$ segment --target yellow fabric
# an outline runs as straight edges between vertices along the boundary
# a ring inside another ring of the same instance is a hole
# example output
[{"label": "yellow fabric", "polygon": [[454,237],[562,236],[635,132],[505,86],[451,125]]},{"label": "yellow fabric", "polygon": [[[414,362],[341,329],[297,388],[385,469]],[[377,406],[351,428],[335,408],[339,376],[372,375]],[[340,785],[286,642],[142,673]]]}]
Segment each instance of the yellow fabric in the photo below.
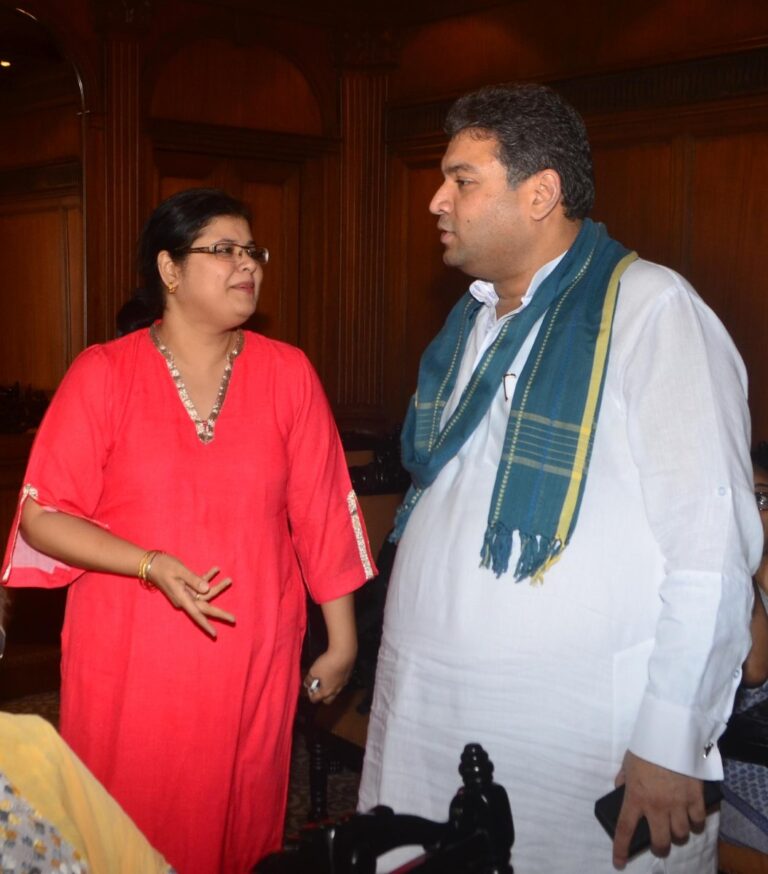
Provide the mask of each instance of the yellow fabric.
[{"label": "yellow fabric", "polygon": [[[621,276],[629,265],[638,258],[637,252],[630,252],[619,261],[611,276],[604,301],[600,327],[598,333],[588,390],[569,487],[564,500],[556,531],[556,540],[565,544],[571,524],[579,504],[579,492],[584,471],[588,448],[596,419],[602,384],[608,354],[614,315],[616,307]],[[543,583],[543,574],[563,556],[561,550],[546,561],[532,579],[533,582]]]},{"label": "yellow fabric", "polygon": [[107,792],[48,722],[39,717],[0,713],[0,770],[39,816],[56,827],[63,838],[84,856],[94,874],[166,874],[171,869],[160,854],[154,850],[120,806]]},{"label": "yellow fabric", "polygon": [[[638,258],[637,252],[631,252],[618,262],[611,276],[604,301],[601,322],[598,333],[588,391],[573,467],[573,471],[557,528],[556,538],[565,544],[573,517],[578,507],[578,496],[587,457],[587,451],[597,417],[598,406],[608,353],[621,276],[629,265]],[[550,561],[541,570],[542,575],[552,562]]]}]

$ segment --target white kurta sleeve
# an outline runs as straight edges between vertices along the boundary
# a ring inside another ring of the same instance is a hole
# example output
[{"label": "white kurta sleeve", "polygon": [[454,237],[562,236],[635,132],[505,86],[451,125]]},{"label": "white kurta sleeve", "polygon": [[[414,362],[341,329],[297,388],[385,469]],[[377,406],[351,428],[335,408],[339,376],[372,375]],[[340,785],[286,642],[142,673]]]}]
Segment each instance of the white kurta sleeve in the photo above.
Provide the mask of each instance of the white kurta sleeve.
[{"label": "white kurta sleeve", "polygon": [[722,767],[716,743],[725,726],[750,642],[748,630],[752,600],[751,575],[762,554],[762,530],[753,494],[749,446],[750,432],[744,365],[722,324],[683,279],[668,269],[640,263],[631,280],[657,286],[636,343],[621,363],[629,445],[640,475],[646,514],[664,559],[664,577],[657,584],[661,603],[646,687],[629,746],[634,754],[670,769],[704,779],[721,779]]}]

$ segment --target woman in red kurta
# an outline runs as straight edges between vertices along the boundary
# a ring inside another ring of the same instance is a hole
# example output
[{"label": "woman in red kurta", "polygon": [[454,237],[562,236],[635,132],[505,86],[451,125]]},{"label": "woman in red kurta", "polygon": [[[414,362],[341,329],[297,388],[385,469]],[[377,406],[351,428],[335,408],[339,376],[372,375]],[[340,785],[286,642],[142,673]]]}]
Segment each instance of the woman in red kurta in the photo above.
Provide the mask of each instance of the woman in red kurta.
[{"label": "woman in red kurta", "polygon": [[[159,276],[166,288],[164,316],[151,327],[81,353],[66,375],[37,434],[2,577],[8,585],[70,586],[63,632],[61,733],[180,874],[246,873],[264,855],[280,847],[290,758],[291,730],[299,687],[298,655],[305,626],[304,585],[321,605],[329,631],[329,649],[311,668],[305,683],[318,678],[314,700],[329,700],[344,686],[356,651],[350,593],[375,572],[334,422],[315,372],[298,349],[237,328],[254,311],[264,256],[251,241],[244,209],[219,192],[185,191],[160,206],[144,231],[144,250],[153,249]],[[148,246],[180,213],[204,216],[186,239]],[[150,589],[135,576],[142,563]]]}]

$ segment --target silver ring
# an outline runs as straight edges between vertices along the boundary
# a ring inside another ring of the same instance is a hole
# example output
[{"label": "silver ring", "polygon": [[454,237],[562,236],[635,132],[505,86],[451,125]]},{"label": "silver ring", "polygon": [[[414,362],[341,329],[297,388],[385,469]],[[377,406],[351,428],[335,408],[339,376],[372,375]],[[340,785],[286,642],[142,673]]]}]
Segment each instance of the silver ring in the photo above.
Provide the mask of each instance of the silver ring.
[{"label": "silver ring", "polygon": [[305,687],[309,695],[317,692],[320,688],[321,682],[319,678],[313,678],[309,684],[305,683]]},{"label": "silver ring", "polygon": [[200,599],[201,596],[199,592],[195,592],[194,597],[194,598],[196,601]]}]

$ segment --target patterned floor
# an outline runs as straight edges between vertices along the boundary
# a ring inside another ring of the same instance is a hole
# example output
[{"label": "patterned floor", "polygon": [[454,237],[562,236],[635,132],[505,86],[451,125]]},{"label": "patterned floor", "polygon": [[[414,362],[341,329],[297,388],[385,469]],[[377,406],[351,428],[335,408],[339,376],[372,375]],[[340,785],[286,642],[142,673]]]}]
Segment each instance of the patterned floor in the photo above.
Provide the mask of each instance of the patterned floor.
[{"label": "patterned floor", "polygon": [[[309,759],[304,736],[298,732],[294,739],[288,807],[285,832],[287,840],[298,832],[307,821],[309,806],[308,780],[309,776]],[[359,775],[347,769],[342,769],[337,773],[328,775],[328,807],[329,817],[333,819],[354,810],[356,802]],[[43,716],[57,727],[59,714],[59,702],[58,693],[48,692],[23,697],[3,702],[1,707],[5,712],[20,713],[33,713]]]}]

